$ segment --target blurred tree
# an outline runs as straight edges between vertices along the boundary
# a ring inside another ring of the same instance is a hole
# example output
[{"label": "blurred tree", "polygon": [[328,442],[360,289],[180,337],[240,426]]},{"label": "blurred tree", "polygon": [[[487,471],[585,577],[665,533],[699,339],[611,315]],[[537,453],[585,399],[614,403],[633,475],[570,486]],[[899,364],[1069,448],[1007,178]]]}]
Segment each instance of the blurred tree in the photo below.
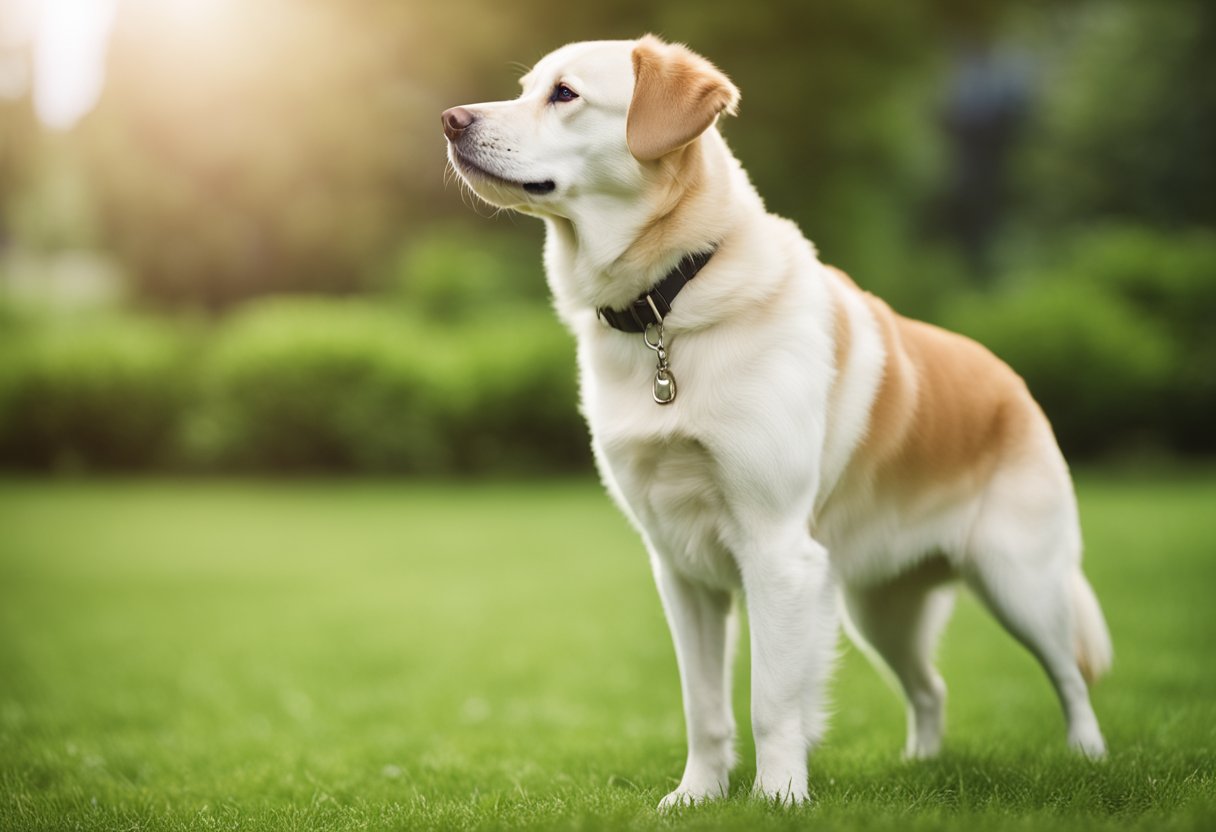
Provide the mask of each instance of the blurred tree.
[{"label": "blurred tree", "polygon": [[32,184],[39,154],[39,128],[35,120],[29,96],[10,98],[0,97],[0,252],[10,243],[14,235],[16,201]]},{"label": "blurred tree", "polygon": [[1216,41],[1216,6],[1206,0],[1174,0],[1168,3],[1148,3],[1137,0],[1105,0],[1087,3],[1057,22],[1055,38],[1064,44],[1044,74],[1042,115],[1036,134],[1028,140],[1024,199],[1041,226],[1059,233],[1061,228],[1102,218],[1146,222],[1163,226],[1216,225]]},{"label": "blurred tree", "polygon": [[396,236],[409,214],[406,188],[419,147],[418,132],[410,129],[411,87],[399,65],[400,37],[353,4],[269,0],[255,4],[218,3],[196,18],[181,19],[176,4],[126,3],[120,10],[112,44],[109,77],[101,103],[81,131],[110,244],[131,269],[141,293],[154,298],[219,306],[246,296],[283,289],[347,291],[360,288],[370,265]]},{"label": "blurred tree", "polygon": [[[1013,20],[1064,21],[1055,27],[1028,26],[1036,57],[1055,56],[1037,68],[1046,107],[1034,141],[1031,211],[1056,222],[1114,212],[1174,221],[1211,221],[1216,180],[1209,150],[1214,117],[1212,11],[1200,0],[1167,4],[1050,2],[1025,9],[1011,0],[828,4],[787,1],[741,6],[731,0],[633,1],[577,7],[551,0],[522,0],[509,6],[480,0],[266,0],[256,4],[219,0],[206,4],[124,0],[114,34],[107,85],[98,109],[70,139],[88,171],[101,223],[97,237],[129,267],[140,295],[169,302],[224,307],[249,296],[279,291],[349,292],[380,285],[400,253],[437,222],[483,231],[488,222],[533,244],[535,226],[507,215],[477,220],[444,179],[444,143],[435,118],[447,105],[512,97],[526,65],[561,43],[577,39],[634,37],[648,30],[692,45],[732,75],[743,90],[742,114],[722,127],[772,209],[799,222],[828,259],[904,309],[927,315],[968,270],[946,238],[926,241],[926,218],[952,167],[950,143],[934,121],[954,44],[978,38],[1001,43]],[[0,166],[6,211],[38,145],[23,134]],[[983,213],[965,209],[956,220],[966,225]],[[5,111],[5,128],[26,129]],[[538,255],[531,263],[540,286]]]},{"label": "blurred tree", "polygon": [[[101,104],[82,130],[109,243],[132,270],[142,295],[221,307],[248,295],[283,290],[349,291],[364,288],[401,241],[437,217],[468,214],[443,183],[443,142],[435,116],[453,103],[497,99],[516,95],[515,79],[529,62],[569,39],[634,37],[648,30],[689,43],[732,73],[744,91],[744,127],[724,127],[773,209],[801,222],[829,259],[891,283],[917,232],[916,211],[939,168],[940,142],[927,115],[939,56],[925,45],[940,42],[957,12],[947,5],[887,3],[869,0],[844,5],[785,2],[741,7],[727,0],[680,0],[660,6],[635,0],[574,8],[554,0],[523,0],[508,7],[475,0],[431,4],[416,0],[268,0],[260,4],[214,3],[215,11],[183,24],[169,4],[127,0],[116,24],[107,85]],[[982,4],[997,14],[1007,3]]]}]

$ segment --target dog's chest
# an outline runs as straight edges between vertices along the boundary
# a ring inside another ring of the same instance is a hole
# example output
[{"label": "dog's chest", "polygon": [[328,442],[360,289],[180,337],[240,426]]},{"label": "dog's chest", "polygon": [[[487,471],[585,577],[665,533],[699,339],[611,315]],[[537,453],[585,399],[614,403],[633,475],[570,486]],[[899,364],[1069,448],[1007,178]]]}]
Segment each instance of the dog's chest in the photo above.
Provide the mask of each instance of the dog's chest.
[{"label": "dog's chest", "polygon": [[718,589],[735,589],[741,585],[736,561],[721,540],[721,527],[727,508],[716,479],[712,454],[696,439],[678,438],[621,440],[603,451],[620,499],[650,540],[659,555],[676,571],[690,579]]}]

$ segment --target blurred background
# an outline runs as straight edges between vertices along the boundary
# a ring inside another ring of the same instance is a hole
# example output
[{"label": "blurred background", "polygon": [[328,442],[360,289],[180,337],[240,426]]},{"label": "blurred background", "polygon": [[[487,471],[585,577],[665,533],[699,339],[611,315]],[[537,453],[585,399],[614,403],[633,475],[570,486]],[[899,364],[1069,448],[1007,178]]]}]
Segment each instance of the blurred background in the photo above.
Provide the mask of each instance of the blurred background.
[{"label": "blurred background", "polygon": [[589,470],[586,433],[576,409],[573,345],[550,313],[540,262],[541,224],[476,206],[446,179],[439,112],[456,104],[514,97],[522,70],[565,41],[657,33],[709,55],[743,90],[742,112],[722,128],[772,210],[797,220],[824,257],[902,311],[976,336],[1028,378],[1072,460],[1192,456],[1216,452],[1216,9],[1208,0],[735,2],[625,0],[608,4],[467,0],[0,0],[0,468],[25,471],[310,472],[440,475],[530,474]]}]

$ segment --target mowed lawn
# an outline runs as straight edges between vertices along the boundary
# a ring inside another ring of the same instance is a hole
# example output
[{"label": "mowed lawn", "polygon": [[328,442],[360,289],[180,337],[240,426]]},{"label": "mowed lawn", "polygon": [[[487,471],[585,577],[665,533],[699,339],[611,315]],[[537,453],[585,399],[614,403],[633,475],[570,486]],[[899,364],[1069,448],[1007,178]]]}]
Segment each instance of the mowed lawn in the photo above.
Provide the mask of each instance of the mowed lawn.
[{"label": "mowed lawn", "polygon": [[1068,755],[1055,698],[1038,668],[969,598],[963,597],[942,648],[941,665],[950,689],[947,751],[933,763],[902,763],[903,713],[899,700],[852,647],[844,647],[833,691],[836,712],[826,744],[812,756],[812,805],[790,812],[747,799],[755,766],[748,722],[746,640],[736,675],[741,761],[727,802],[659,817],[653,808],[682,772],[684,737],[674,656],[642,549],[595,483],[588,481],[443,485],[385,482],[6,481],[0,484],[0,829],[477,829],[598,828],[1158,830],[1216,828],[1216,471],[1139,478],[1092,473],[1079,477],[1089,575],[1107,611],[1116,646],[1115,671],[1094,690],[1094,702],[1111,747],[1110,760],[1095,765]]}]

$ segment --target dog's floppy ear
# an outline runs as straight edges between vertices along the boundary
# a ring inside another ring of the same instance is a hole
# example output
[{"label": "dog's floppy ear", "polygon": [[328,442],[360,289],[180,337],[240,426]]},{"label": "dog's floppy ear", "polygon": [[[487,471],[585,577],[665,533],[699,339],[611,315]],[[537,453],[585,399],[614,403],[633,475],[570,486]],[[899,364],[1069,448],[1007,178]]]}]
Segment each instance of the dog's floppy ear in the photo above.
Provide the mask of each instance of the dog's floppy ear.
[{"label": "dog's floppy ear", "polygon": [[635,84],[627,119],[626,138],[631,153],[640,161],[653,161],[688,144],[710,127],[721,112],[735,113],[740,93],[727,77],[707,60],[680,44],[668,44],[649,34],[639,41],[632,54]]}]

